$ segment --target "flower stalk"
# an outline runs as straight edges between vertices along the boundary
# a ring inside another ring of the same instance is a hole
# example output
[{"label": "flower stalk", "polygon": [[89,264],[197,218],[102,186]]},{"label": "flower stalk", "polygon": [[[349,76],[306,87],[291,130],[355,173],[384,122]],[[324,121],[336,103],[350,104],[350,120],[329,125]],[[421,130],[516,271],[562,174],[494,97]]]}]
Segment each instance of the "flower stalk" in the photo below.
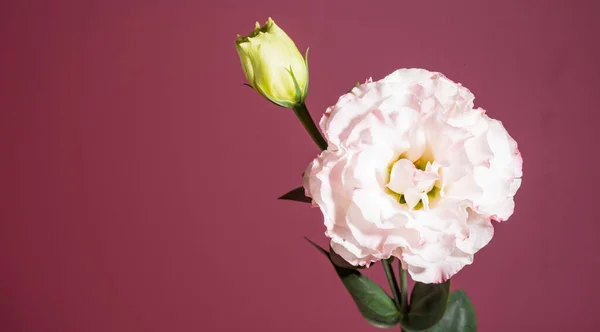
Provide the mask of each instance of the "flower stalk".
[{"label": "flower stalk", "polygon": [[389,282],[390,288],[393,294],[394,301],[399,311],[401,307],[401,295],[399,287],[398,289],[398,284],[395,277],[393,269],[389,261],[390,260],[382,260],[382,265],[384,269],[388,282]]},{"label": "flower stalk", "polygon": [[321,134],[318,128],[314,122],[305,104],[306,103],[299,103],[293,107],[294,112],[302,124],[313,140],[321,150],[327,150],[327,143]]},{"label": "flower stalk", "polygon": [[408,309],[408,305],[407,276],[406,270],[402,269],[402,264],[400,260],[398,260],[398,265],[400,278],[401,298],[400,308],[400,312],[404,315],[407,313]]}]

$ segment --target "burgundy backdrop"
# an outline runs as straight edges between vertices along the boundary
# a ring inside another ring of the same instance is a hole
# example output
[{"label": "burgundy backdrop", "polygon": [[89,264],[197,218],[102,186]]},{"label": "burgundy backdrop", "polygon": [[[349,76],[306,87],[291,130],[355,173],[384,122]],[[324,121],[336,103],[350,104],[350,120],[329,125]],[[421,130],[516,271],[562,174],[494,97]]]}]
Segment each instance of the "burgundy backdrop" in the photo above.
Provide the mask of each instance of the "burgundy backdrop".
[{"label": "burgundy backdrop", "polygon": [[[0,331],[376,331],[363,321],[328,262],[303,240],[304,235],[326,245],[320,212],[304,204],[274,200],[279,195],[301,183],[301,173],[318,151],[291,111],[277,108],[246,88],[233,42],[237,33],[248,34],[256,21],[272,16],[303,50],[310,46],[311,84],[308,105],[316,119],[358,80],[379,79],[399,67],[421,67],[438,71],[473,90],[477,104],[499,119],[518,142],[524,158],[524,177],[513,218],[497,227],[495,239],[475,257],[475,262],[454,278],[453,288],[464,288],[474,302],[481,331],[592,331],[597,320],[600,262],[598,252],[597,188],[600,182],[597,170],[598,78],[600,74],[597,14],[600,6],[596,0],[513,1],[280,1],[63,0],[59,1],[3,1],[0,5]],[[379,264],[368,274],[385,285]]]}]

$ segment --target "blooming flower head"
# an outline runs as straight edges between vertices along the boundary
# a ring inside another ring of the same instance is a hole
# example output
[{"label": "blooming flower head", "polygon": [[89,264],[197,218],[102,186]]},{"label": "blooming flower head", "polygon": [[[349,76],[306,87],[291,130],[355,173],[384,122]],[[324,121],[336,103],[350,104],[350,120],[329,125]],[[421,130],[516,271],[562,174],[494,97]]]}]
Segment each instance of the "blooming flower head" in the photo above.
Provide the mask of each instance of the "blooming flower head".
[{"label": "blooming flower head", "polygon": [[521,183],[522,160],[516,144],[499,121],[489,118],[482,109],[473,109],[474,97],[470,91],[440,74],[421,69],[401,69],[376,82],[368,81],[340,97],[336,105],[328,108],[320,123],[329,145],[308,167],[304,179],[305,191],[321,209],[332,249],[352,265],[363,265],[396,256],[414,280],[426,283],[444,282],[473,261],[474,254],[491,240],[494,229],[491,220],[502,221],[513,215],[514,196]]},{"label": "blooming flower head", "polygon": [[285,32],[277,26],[270,17],[262,28],[258,22],[254,31],[246,37],[238,36],[235,43],[244,73],[250,86],[262,95],[277,105],[285,107],[291,107],[304,101],[306,97],[308,85],[308,71],[306,62],[293,42]]}]

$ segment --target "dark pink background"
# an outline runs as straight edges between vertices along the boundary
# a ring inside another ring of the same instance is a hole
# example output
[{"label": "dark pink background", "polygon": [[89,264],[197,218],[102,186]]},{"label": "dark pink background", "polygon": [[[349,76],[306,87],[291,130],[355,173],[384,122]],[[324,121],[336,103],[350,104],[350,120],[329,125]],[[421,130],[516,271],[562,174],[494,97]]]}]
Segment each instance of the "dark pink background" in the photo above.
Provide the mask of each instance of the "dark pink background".
[{"label": "dark pink background", "polygon": [[[308,104],[316,119],[358,80],[379,79],[399,67],[422,67],[441,72],[471,89],[490,116],[500,119],[519,144],[524,160],[524,179],[513,218],[497,227],[496,238],[454,280],[453,288],[464,288],[475,303],[481,331],[591,331],[598,320],[600,260],[598,256],[598,126],[600,6],[596,0],[514,1],[260,1],[50,0],[46,1],[3,1],[0,5],[0,331],[376,331],[361,319],[351,300],[326,261],[302,239],[304,235],[326,245],[319,211],[299,203],[276,201],[277,196],[300,184],[300,174],[318,151],[291,112],[271,105],[245,86],[233,41],[238,33],[249,34],[256,20],[263,22],[271,15],[294,39],[301,50],[310,47],[311,88]],[[379,265],[368,274],[385,283]]]}]

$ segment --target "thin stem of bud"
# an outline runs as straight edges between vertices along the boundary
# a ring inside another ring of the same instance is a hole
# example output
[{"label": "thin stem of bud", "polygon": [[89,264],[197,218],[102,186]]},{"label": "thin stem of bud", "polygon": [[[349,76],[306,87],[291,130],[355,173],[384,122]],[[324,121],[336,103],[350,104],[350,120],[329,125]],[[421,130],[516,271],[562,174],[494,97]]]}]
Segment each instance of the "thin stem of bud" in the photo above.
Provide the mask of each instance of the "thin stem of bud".
[{"label": "thin stem of bud", "polygon": [[321,150],[327,150],[327,143],[321,134],[318,128],[315,124],[305,104],[301,103],[293,107],[294,112],[302,124],[313,140]]}]

